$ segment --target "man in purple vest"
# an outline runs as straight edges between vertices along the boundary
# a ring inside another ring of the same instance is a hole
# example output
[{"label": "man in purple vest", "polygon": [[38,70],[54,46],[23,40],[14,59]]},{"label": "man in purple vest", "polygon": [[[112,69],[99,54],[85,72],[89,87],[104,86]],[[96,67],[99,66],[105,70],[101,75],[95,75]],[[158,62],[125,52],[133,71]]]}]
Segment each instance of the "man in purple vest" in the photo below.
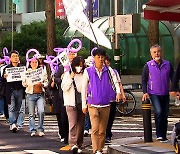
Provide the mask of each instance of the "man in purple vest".
[{"label": "man in purple vest", "polygon": [[161,54],[161,48],[159,45],[155,45],[150,48],[150,52],[153,59],[149,61],[145,64],[142,75],[142,85],[143,93],[142,101],[145,101],[149,97],[151,101],[154,108],[155,119],[156,131],[157,140],[161,142],[167,142],[167,136],[166,138],[168,122],[169,104],[169,89],[170,79],[172,80],[173,75],[174,71],[172,66],[169,61],[162,59]]},{"label": "man in purple vest", "polygon": [[[101,48],[97,48],[93,53],[94,59],[94,65],[85,69],[83,77],[82,86],[82,110],[85,115],[89,110],[90,119],[92,127],[92,132],[91,136],[93,151],[93,153],[100,154],[102,153],[102,150],[104,146],[106,134],[106,129],[108,121],[109,116],[110,108],[111,93],[110,92],[112,88],[112,84],[110,80],[110,75],[108,74],[108,70],[106,66],[104,64],[105,57],[106,55],[105,51]],[[119,102],[120,100],[120,90],[118,82],[115,74],[113,70],[109,66],[109,72],[111,72],[111,76],[114,82],[114,84],[116,91],[116,101]],[[88,111],[87,109],[88,106]]]}]

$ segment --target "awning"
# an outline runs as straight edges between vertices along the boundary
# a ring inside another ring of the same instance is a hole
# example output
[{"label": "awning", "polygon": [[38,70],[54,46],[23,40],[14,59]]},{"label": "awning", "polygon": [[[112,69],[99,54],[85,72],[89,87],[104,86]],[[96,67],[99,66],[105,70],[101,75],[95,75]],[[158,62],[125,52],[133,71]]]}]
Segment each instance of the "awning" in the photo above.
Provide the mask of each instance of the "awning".
[{"label": "awning", "polygon": [[145,5],[143,5],[144,13],[144,18],[150,20],[162,20],[169,21],[180,22],[180,0],[151,0],[150,2]]}]

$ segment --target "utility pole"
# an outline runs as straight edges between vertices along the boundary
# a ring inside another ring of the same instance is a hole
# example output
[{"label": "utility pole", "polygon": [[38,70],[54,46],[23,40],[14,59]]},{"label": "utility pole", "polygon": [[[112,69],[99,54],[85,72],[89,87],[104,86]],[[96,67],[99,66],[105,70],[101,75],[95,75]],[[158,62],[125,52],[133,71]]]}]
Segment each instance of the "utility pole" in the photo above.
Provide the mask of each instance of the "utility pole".
[{"label": "utility pole", "polygon": [[114,18],[114,22],[115,36],[114,50],[114,54],[115,66],[116,70],[121,74],[120,69],[121,71],[120,60],[120,46],[119,42],[120,38],[119,40],[119,34],[117,33],[116,26],[118,24],[116,19],[115,21],[117,15],[119,14],[118,10],[119,6],[119,0],[115,0],[114,2],[116,2],[114,4],[115,8],[113,9],[115,9],[114,13],[115,11]]},{"label": "utility pole", "polygon": [[[93,22],[93,5],[92,0],[89,0],[89,20],[92,24]],[[91,40],[90,43],[90,54],[91,56],[91,51],[94,47],[94,44]]]},{"label": "utility pole", "polygon": [[52,0],[47,0],[45,1],[46,3],[46,13],[45,11],[46,19],[46,23],[47,39],[47,53],[48,55],[52,55],[54,54],[53,50],[55,46],[56,42],[55,27],[55,1],[53,0],[53,3]]},{"label": "utility pole", "polygon": [[[46,17],[46,26],[47,42],[47,55],[52,55],[54,54],[53,50],[55,47],[56,42],[55,27],[55,1],[53,0],[53,3],[52,0],[47,0],[45,1],[46,5],[45,13]],[[50,79],[50,71],[51,73],[49,65],[47,65],[48,66],[47,68],[48,76]]]}]

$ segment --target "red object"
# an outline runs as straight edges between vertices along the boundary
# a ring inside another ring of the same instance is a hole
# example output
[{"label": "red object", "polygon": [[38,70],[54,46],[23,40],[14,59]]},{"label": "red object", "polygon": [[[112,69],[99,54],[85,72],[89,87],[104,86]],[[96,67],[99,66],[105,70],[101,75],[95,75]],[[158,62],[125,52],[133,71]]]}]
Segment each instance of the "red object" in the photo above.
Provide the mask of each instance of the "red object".
[{"label": "red object", "polygon": [[180,0],[151,0],[151,1],[147,3],[145,8],[144,9],[144,17],[145,19],[154,20],[160,20],[171,21],[180,22]]},{"label": "red object", "polygon": [[65,18],[65,11],[64,7],[63,2],[62,0],[56,0],[56,16],[57,18],[61,18],[61,19]]}]

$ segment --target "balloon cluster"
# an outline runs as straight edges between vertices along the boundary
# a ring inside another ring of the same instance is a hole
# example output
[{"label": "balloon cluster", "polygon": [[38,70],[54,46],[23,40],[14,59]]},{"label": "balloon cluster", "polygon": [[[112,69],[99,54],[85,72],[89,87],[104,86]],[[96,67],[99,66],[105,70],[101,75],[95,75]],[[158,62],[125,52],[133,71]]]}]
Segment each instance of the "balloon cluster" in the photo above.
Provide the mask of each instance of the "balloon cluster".
[{"label": "balloon cluster", "polygon": [[[57,53],[57,56],[50,56],[46,55],[46,60],[43,61],[48,64],[49,64],[52,72],[54,74],[57,72],[59,63],[59,55],[63,52],[67,52],[68,55],[69,52],[73,52],[76,53],[80,50],[82,46],[82,42],[78,39],[74,39],[68,44],[67,48],[56,48],[52,49]],[[78,43],[78,47],[77,48],[73,48],[72,46],[74,43]]]},{"label": "balloon cluster", "polygon": [[7,65],[10,64],[10,57],[6,55],[8,55],[8,50],[5,46],[3,49],[3,59],[0,59],[0,60],[1,63],[5,62]]}]

